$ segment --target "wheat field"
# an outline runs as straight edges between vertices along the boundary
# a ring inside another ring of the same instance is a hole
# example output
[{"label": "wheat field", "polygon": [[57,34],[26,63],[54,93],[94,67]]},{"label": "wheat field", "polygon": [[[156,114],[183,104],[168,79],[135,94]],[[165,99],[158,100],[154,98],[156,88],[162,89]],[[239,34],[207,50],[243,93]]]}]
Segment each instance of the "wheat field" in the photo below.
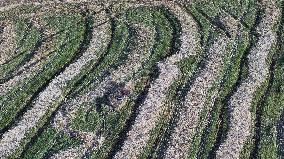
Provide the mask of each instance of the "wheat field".
[{"label": "wheat field", "polygon": [[117,159],[154,158],[177,159],[240,159],[284,159],[284,1],[278,0],[114,0],[0,0],[0,158],[39,159],[67,159],[88,158],[99,159],[112,158]]}]

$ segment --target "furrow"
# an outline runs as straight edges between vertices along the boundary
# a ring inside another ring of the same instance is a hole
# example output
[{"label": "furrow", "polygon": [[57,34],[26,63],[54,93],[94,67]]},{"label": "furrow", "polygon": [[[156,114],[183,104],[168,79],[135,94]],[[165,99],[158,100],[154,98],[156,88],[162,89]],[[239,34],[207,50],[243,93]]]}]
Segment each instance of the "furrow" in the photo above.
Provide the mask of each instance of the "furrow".
[{"label": "furrow", "polygon": [[230,126],[227,138],[224,143],[220,146],[216,156],[218,158],[239,158],[240,153],[245,143],[247,138],[249,137],[252,123],[252,117],[250,109],[254,95],[259,87],[264,83],[267,78],[268,74],[268,67],[267,60],[272,47],[276,42],[276,33],[273,32],[273,27],[276,23],[279,17],[280,13],[279,9],[277,9],[275,2],[267,1],[262,1],[262,5],[264,6],[265,16],[262,21],[257,28],[257,31],[260,35],[259,40],[248,56],[249,68],[249,74],[247,79],[245,79],[229,101],[229,108],[231,109]]},{"label": "furrow", "polygon": [[177,65],[175,64],[183,59],[188,57],[191,55],[196,55],[199,45],[198,46],[199,41],[197,32],[198,32],[197,26],[193,19],[187,14],[185,10],[181,8],[177,5],[172,3],[157,2],[157,3],[153,5],[164,5],[173,12],[178,19],[181,24],[182,32],[180,39],[182,41],[180,51],[176,54],[169,57],[164,61],[158,62],[159,71],[160,73],[157,79],[152,83],[145,100],[139,108],[137,116],[133,125],[131,129],[128,133],[121,150],[116,154],[114,158],[137,158],[145,147],[150,137],[150,132],[155,126],[162,111],[165,100],[170,87],[173,83],[179,77],[181,73]]},{"label": "furrow", "polygon": [[[82,56],[73,63],[68,66],[63,72],[52,80],[49,84],[44,91],[42,91],[32,104],[31,108],[27,111],[16,125],[16,126],[9,130],[8,132],[4,133],[2,138],[0,142],[0,157],[6,157],[13,153],[17,148],[20,145],[21,141],[29,131],[37,125],[45,115],[46,113],[51,112],[55,109],[54,104],[56,107],[58,101],[62,100],[66,88],[70,87],[68,83],[77,76],[78,76],[81,71],[89,62],[97,60],[97,52],[101,51],[100,47],[105,47],[107,44],[105,38],[108,39],[108,28],[106,27],[98,31],[96,27],[93,31],[93,36],[91,46],[84,52]],[[97,41],[97,39],[102,39],[102,41]],[[19,134],[16,136],[13,134]]]},{"label": "furrow", "polygon": [[226,46],[231,42],[226,36],[222,35],[215,41],[213,45],[209,50],[209,53],[205,68],[201,71],[200,75],[196,78],[192,85],[190,90],[186,96],[184,104],[182,109],[180,112],[180,117],[175,128],[170,141],[169,146],[165,153],[165,158],[185,158],[188,154],[189,147],[191,143],[193,135],[196,133],[197,125],[199,117],[200,112],[204,109],[205,104],[209,91],[212,87],[214,83],[219,77],[223,67],[225,55],[224,52],[226,52]]}]

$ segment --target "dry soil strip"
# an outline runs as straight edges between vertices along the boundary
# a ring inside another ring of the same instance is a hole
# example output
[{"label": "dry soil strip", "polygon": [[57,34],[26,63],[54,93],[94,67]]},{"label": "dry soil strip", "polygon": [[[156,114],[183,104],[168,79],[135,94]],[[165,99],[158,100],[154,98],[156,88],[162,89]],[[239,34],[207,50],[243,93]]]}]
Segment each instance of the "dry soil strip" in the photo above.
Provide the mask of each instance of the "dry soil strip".
[{"label": "dry soil strip", "polygon": [[257,30],[260,35],[259,40],[256,45],[252,50],[248,57],[249,65],[249,75],[247,79],[243,82],[235,93],[230,100],[229,106],[231,110],[230,129],[227,138],[223,144],[222,143],[217,152],[217,158],[238,158],[247,138],[251,134],[252,118],[250,109],[254,95],[263,82],[267,79],[269,67],[267,61],[269,53],[271,49],[276,42],[276,34],[273,30],[273,26],[275,25],[277,21],[280,16],[280,11],[276,6],[275,2],[266,0],[261,2],[264,8],[265,6],[265,16],[260,24],[257,29]]}]

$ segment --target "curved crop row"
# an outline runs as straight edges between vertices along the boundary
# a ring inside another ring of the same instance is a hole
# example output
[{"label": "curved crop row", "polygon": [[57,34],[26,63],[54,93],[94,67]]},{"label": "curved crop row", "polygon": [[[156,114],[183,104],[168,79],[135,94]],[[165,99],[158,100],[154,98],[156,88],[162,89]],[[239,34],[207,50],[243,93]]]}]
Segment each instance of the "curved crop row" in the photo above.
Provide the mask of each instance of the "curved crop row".
[{"label": "curved crop row", "polygon": [[90,0],[30,1],[21,1],[13,0],[0,2],[0,158],[131,158],[281,158],[283,143],[282,127],[283,105],[282,77],[283,49],[283,1],[254,0],[240,1],[215,0],[193,1],[146,0],[140,1],[128,0],[120,1],[112,0],[94,1]]}]

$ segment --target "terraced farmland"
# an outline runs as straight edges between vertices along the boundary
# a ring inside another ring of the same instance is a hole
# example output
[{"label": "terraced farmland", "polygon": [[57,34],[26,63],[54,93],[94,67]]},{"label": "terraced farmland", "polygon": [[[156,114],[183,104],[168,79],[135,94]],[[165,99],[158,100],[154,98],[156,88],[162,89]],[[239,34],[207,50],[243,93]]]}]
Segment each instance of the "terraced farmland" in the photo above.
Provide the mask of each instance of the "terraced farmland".
[{"label": "terraced farmland", "polygon": [[43,158],[65,159],[70,158],[92,158],[96,159],[111,158],[119,159],[152,158],[180,159],[191,158],[245,159],[252,158],[271,159],[284,158],[284,8],[284,0],[201,0],[176,1],[156,0],[84,0],[80,1],[66,0],[18,0],[2,0],[0,4],[0,158],[38,159]]}]

